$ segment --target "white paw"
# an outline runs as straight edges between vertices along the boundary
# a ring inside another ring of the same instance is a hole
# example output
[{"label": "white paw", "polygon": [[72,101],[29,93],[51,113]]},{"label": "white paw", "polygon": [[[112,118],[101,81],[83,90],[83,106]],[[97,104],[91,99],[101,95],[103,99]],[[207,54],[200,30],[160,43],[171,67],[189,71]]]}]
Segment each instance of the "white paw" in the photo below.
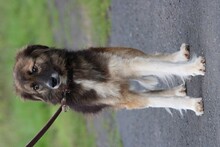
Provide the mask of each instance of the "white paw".
[{"label": "white paw", "polygon": [[180,52],[185,60],[185,61],[189,60],[190,56],[190,46],[187,44],[183,43],[180,48]]},{"label": "white paw", "polygon": [[178,96],[186,96],[186,88],[184,84],[176,87],[174,87],[175,95]]},{"label": "white paw", "polygon": [[203,57],[199,56],[201,57],[196,58],[192,64],[191,68],[192,76],[201,75],[205,75],[205,61],[204,57]]},{"label": "white paw", "polygon": [[190,46],[187,44],[183,43],[180,48],[180,51],[176,52],[175,55],[175,61],[179,62],[188,61],[190,57]]},{"label": "white paw", "polygon": [[193,106],[193,111],[197,114],[195,115],[200,116],[204,114],[204,110],[202,98],[194,98],[193,100],[192,98]]}]

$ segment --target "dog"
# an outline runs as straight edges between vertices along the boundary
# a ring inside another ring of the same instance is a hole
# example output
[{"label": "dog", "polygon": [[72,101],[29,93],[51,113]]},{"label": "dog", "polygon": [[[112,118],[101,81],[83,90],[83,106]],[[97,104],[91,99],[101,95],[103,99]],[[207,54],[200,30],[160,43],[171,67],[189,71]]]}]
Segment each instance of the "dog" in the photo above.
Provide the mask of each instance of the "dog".
[{"label": "dog", "polygon": [[[195,98],[186,96],[186,89],[184,85],[179,86],[165,90],[154,90],[158,83],[158,79],[163,79],[167,77],[177,76],[183,78],[205,74],[205,58],[193,56],[190,60],[189,45],[182,44],[179,51],[172,53],[160,53],[149,55],[139,50],[131,48],[115,47],[91,48],[85,50],[71,51],[64,49],[58,49],[42,45],[30,45],[17,53],[15,65],[13,71],[14,82],[16,93],[20,95],[23,99],[46,102],[54,104],[60,104],[65,94],[67,106],[76,111],[84,113],[96,113],[105,108],[124,109],[141,109],[150,107],[157,108],[167,108],[191,110],[198,116],[204,114],[202,98]],[[136,80],[148,90],[140,92],[131,89],[130,80]]]}]

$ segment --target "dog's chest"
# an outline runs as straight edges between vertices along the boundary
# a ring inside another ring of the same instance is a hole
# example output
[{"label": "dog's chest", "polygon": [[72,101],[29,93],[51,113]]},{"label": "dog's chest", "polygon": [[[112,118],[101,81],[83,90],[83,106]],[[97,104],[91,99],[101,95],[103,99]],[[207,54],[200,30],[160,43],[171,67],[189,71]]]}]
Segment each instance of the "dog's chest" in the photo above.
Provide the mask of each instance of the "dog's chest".
[{"label": "dog's chest", "polygon": [[90,90],[92,89],[96,91],[97,95],[98,95],[103,98],[114,97],[119,97],[120,95],[120,85],[118,83],[114,82],[101,82],[90,80],[75,80],[76,83],[81,85],[82,86],[84,90]]}]

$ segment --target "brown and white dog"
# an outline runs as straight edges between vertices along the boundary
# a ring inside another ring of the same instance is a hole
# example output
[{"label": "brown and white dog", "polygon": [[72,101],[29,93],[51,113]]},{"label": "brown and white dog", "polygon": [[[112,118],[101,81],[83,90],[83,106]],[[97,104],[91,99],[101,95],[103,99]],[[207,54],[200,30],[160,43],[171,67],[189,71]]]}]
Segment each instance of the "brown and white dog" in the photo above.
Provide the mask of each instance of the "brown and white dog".
[{"label": "brown and white dog", "polygon": [[102,48],[90,48],[86,50],[74,51],[62,50],[41,45],[34,45],[28,46],[17,54],[16,61],[14,68],[14,80],[16,92],[25,99],[34,100],[38,100],[55,104],[60,104],[65,90],[68,87],[67,105],[74,110],[85,113],[95,113],[105,108],[109,107],[119,109],[141,109],[151,107],[169,108],[178,109],[185,109],[194,111],[198,115],[203,115],[203,107],[202,98],[194,98],[186,96],[185,87],[181,86],[176,87],[166,90],[151,90],[143,92],[137,92],[130,89],[130,80],[136,80],[145,87],[153,87],[157,85],[158,79],[175,75],[184,78],[190,76],[205,75],[205,61],[203,57],[194,57],[189,60],[189,46],[183,43],[179,51],[171,54],[162,54],[148,55],[138,50],[130,48],[114,48],[110,47]]}]

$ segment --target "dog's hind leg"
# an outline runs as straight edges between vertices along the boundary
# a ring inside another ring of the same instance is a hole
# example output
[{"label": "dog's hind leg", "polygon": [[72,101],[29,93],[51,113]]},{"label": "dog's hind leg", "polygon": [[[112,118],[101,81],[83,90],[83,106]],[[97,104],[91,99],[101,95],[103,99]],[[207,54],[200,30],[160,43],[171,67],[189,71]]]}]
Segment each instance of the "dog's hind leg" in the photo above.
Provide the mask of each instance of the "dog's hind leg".
[{"label": "dog's hind leg", "polygon": [[187,110],[191,110],[195,112],[197,116],[198,115],[202,115],[203,113],[203,103],[201,98],[191,98],[186,96],[182,97],[176,96],[167,97],[165,96],[161,96],[159,93],[157,97],[156,94],[154,96],[150,96],[146,94],[141,94],[129,92],[125,94],[123,99],[118,103],[116,107],[120,108],[133,109],[141,109],[150,107],[155,108],[171,108],[179,110],[182,109]]},{"label": "dog's hind leg", "polygon": [[145,92],[146,95],[151,96],[164,96],[168,97],[173,96],[177,96],[182,97],[186,96],[186,89],[185,85],[181,85],[170,89],[162,90],[156,90]]},{"label": "dog's hind leg", "polygon": [[174,97],[163,97],[157,96],[159,97],[154,96],[154,97],[149,98],[149,107],[158,108],[171,108],[179,110],[191,110],[195,112],[197,116],[198,115],[202,115],[203,113],[203,105],[202,98],[191,98],[186,96],[184,97],[172,96]]}]

